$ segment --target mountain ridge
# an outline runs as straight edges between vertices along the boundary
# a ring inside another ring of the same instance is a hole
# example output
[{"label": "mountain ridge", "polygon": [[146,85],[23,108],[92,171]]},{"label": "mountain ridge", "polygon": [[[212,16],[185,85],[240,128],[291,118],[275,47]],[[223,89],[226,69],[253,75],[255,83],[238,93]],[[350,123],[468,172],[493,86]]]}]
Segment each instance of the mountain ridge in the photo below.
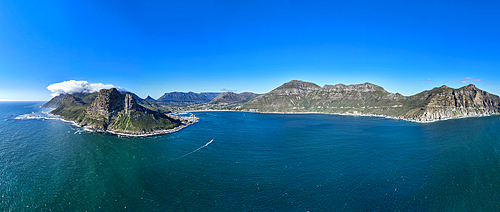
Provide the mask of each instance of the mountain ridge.
[{"label": "mountain ridge", "polygon": [[260,96],[260,94],[256,94],[251,92],[244,92],[237,94],[239,93],[229,92],[224,92],[219,95],[209,102],[209,104],[228,104],[241,103],[245,103],[256,97]]},{"label": "mountain ridge", "polygon": [[156,100],[156,103],[163,105],[170,106],[186,106],[190,105],[207,103],[214,99],[217,96],[221,94],[219,93],[208,93],[210,92],[205,93],[183,92],[177,92],[176,91],[172,92],[166,93]]},{"label": "mountain ridge", "polygon": [[[153,112],[168,113],[172,110],[177,111],[222,110],[273,113],[321,113],[347,115],[378,116],[420,122],[427,122],[455,118],[478,116],[483,116],[500,113],[500,97],[482,90],[471,84],[458,88],[451,88],[445,85],[428,90],[409,96],[404,96],[399,93],[392,93],[387,91],[382,87],[368,82],[348,85],[341,84],[320,86],[314,83],[297,80],[291,80],[265,94],[256,94],[249,92],[240,93],[228,92],[221,93],[209,101],[207,95],[215,96],[216,93],[173,92],[164,94],[160,99],[156,100],[148,96],[145,100],[130,92],[120,92],[125,96],[130,95],[134,103]],[[53,113],[63,113],[73,118],[84,110],[99,95],[96,93],[83,95],[78,94],[55,97],[45,105],[54,105],[59,101],[64,107],[55,109]],[[179,105],[162,105],[161,100],[165,102],[171,101]],[[70,103],[75,107],[66,107]]]},{"label": "mountain ridge", "polygon": [[398,93],[387,92],[383,87],[369,83],[346,85],[342,84],[319,86],[313,83],[296,80],[292,80],[280,86],[266,94],[255,98],[243,105],[241,110],[252,112],[291,113],[305,113],[309,112],[320,113],[329,113],[347,115],[381,116],[412,121],[425,122],[454,118],[477,116],[481,116],[500,113],[500,97],[481,90],[472,84],[456,89],[443,86],[424,91],[414,95],[406,97]]}]

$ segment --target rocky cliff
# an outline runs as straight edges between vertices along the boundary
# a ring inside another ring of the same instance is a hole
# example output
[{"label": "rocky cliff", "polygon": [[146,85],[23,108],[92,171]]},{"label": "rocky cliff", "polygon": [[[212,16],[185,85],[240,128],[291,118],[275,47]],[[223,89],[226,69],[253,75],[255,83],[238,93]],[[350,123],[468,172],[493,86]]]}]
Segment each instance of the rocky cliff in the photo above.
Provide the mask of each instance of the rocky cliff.
[{"label": "rocky cliff", "polygon": [[493,114],[498,114],[500,111],[500,97],[479,89],[475,85],[471,84],[470,85],[455,89],[444,86],[430,90],[408,97],[403,106],[402,114],[401,112],[398,117],[399,118],[418,121],[432,121],[453,118],[477,116],[481,116]]},{"label": "rocky cliff", "polygon": [[459,89],[454,89],[443,86],[408,97],[402,95],[398,93],[391,93],[379,86],[369,83],[350,85],[343,84],[319,86],[313,83],[293,80],[262,96],[256,98],[243,105],[241,110],[245,111],[264,112],[312,112],[357,115],[384,116],[394,118],[423,122],[443,119],[494,114],[500,113],[500,98],[479,89],[473,85],[466,86]]},{"label": "rocky cliff", "polygon": [[73,121],[83,126],[87,126],[92,129],[98,131],[105,131],[129,134],[154,134],[155,132],[167,130],[177,127],[181,125],[181,121],[168,116],[160,112],[154,111],[140,105],[134,97],[130,94],[123,94],[114,88],[110,89],[103,89],[98,93],[90,94],[94,96],[94,100],[90,102],[71,95],[66,95],[63,100],[61,105],[51,113],[60,116],[65,119]]}]

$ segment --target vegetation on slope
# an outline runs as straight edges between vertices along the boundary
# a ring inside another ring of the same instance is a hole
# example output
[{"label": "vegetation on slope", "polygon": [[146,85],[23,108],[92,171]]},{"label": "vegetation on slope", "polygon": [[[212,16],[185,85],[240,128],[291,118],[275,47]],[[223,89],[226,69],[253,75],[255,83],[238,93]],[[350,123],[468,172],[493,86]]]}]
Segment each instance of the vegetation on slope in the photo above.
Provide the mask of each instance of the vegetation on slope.
[{"label": "vegetation on slope", "polygon": [[262,96],[255,98],[242,106],[241,110],[245,111],[266,112],[312,112],[369,115],[377,115],[419,121],[429,121],[449,118],[492,114],[500,112],[500,97],[488,93],[477,88],[473,85],[465,86],[459,89],[454,89],[444,86],[420,93],[409,97],[405,97],[398,93],[394,94],[385,91],[382,87],[368,83],[353,85],[326,85],[322,88],[316,84],[294,80],[285,84]]},{"label": "vegetation on slope", "polygon": [[89,94],[83,98],[76,97],[69,94],[65,96],[60,106],[50,113],[58,115],[65,119],[73,121],[85,126],[89,126],[96,130],[105,131],[121,131],[134,134],[147,133],[151,133],[160,130],[165,130],[174,128],[181,125],[181,121],[168,117],[163,113],[158,111],[154,111],[147,108],[138,103],[132,95],[128,94],[123,95],[114,88],[108,90],[103,89],[98,93]]}]

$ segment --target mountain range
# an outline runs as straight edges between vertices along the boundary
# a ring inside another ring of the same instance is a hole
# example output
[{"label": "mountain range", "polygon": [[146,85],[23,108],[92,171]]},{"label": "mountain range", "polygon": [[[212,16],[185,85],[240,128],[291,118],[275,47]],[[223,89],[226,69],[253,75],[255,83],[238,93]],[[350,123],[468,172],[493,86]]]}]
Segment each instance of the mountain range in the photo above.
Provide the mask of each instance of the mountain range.
[{"label": "mountain range", "polygon": [[[139,111],[148,114],[153,114],[152,118],[155,119],[173,111],[214,110],[227,110],[272,113],[322,113],[350,115],[379,116],[421,122],[426,122],[445,119],[475,116],[482,116],[500,113],[500,97],[479,89],[472,84],[456,89],[445,86],[438,87],[410,96],[404,96],[398,93],[387,92],[383,87],[369,83],[349,85],[340,84],[319,86],[314,83],[296,80],[292,80],[263,95],[245,92],[239,94],[231,92],[217,93],[210,93],[176,92],[166,93],[156,100],[149,96],[144,100],[133,93],[125,91],[116,91],[102,90],[98,93],[80,93],[61,95],[55,97],[42,106],[56,108],[52,113],[84,125],[89,125],[98,130],[113,130],[118,131],[126,129],[113,121],[124,122],[120,117],[127,117],[121,110],[129,111],[126,107],[119,105],[108,114],[104,114],[104,119],[92,115],[90,107],[96,101],[99,96],[108,95],[121,96],[117,102],[124,102],[129,101]],[[146,127],[137,127],[131,124],[134,132],[150,132],[156,129],[153,125]],[[96,120],[109,120],[102,123]],[[166,129],[165,125],[157,129]],[[169,120],[173,123],[179,122]],[[136,125],[141,123],[135,121]]]},{"label": "mountain range", "polygon": [[257,97],[246,103],[241,107],[241,111],[285,113],[328,113],[350,115],[382,116],[392,118],[403,119],[412,121],[425,122],[445,119],[496,114],[500,113],[500,97],[479,89],[473,84],[456,89],[442,86],[407,97],[400,94],[387,92],[384,88],[370,83],[347,85],[342,84],[319,86],[313,83],[293,80],[261,96]]},{"label": "mountain range", "polygon": [[239,94],[232,92],[224,92],[219,95],[209,102],[209,104],[230,104],[241,103],[245,103],[257,97],[261,95],[250,92],[243,92]]},{"label": "mountain range", "polygon": [[186,106],[190,105],[207,103],[214,99],[216,97],[222,93],[209,93],[179,92],[169,92],[171,93],[166,93],[156,100],[155,99],[155,103],[168,106]]}]

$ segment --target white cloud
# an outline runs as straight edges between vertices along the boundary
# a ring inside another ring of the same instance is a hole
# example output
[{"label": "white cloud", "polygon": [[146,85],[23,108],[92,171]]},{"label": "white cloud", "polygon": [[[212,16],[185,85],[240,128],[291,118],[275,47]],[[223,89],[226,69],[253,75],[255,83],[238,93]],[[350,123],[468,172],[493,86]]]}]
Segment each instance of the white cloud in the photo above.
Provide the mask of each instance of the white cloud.
[{"label": "white cloud", "polygon": [[433,81],[430,79],[422,79],[422,81]]},{"label": "white cloud", "polygon": [[94,83],[90,83],[86,81],[81,81],[71,80],[67,81],[64,81],[59,83],[55,83],[48,86],[46,88],[52,92],[52,96],[55,97],[61,94],[85,93],[91,93],[96,92],[102,89],[109,89],[114,87],[118,89],[119,90],[125,90],[120,87],[115,86],[111,84]]},{"label": "white cloud", "polygon": [[466,84],[476,81],[481,81],[483,80],[473,77],[466,77],[468,78],[464,78],[459,81],[461,84]]}]

